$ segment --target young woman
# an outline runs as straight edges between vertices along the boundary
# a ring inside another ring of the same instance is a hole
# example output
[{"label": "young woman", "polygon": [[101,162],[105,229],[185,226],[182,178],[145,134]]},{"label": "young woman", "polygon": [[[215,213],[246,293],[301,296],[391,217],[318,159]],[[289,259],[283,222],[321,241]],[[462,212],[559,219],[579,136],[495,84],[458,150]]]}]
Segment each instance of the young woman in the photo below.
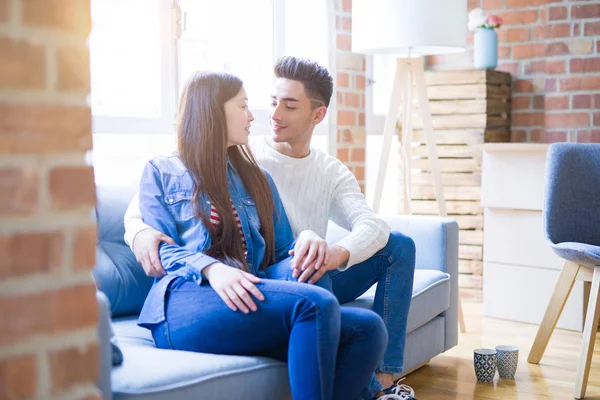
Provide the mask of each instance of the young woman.
[{"label": "young woman", "polygon": [[168,275],[156,280],[145,302],[138,323],[151,330],[157,346],[161,348],[223,354],[268,356],[287,362],[293,399],[370,399],[374,395],[367,390],[387,343],[387,334],[381,318],[371,311],[353,308],[340,308],[334,295],[321,287],[295,282],[291,275],[288,253],[293,243],[292,231],[276,188],[270,176],[260,169],[246,145],[253,116],[247,107],[247,96],[240,79],[230,74],[198,72],[189,79],[181,96],[178,119],[178,155],[152,159],[144,169],[140,189],[140,209],[145,223],[171,237],[176,244],[162,243],[158,253]]}]

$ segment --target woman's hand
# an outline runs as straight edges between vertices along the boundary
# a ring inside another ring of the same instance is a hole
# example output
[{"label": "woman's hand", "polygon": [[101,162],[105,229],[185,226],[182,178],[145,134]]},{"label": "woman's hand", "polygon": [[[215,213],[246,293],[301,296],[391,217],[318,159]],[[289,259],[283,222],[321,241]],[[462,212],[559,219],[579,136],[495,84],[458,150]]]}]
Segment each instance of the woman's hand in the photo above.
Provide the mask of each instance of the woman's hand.
[{"label": "woman's hand", "polygon": [[264,296],[254,284],[261,282],[259,278],[251,274],[221,263],[215,263],[205,267],[202,271],[203,275],[208,279],[212,287],[219,295],[231,310],[236,311],[239,309],[246,314],[251,310],[256,311],[257,307],[254,301],[250,295],[250,293],[260,301],[264,301]]}]

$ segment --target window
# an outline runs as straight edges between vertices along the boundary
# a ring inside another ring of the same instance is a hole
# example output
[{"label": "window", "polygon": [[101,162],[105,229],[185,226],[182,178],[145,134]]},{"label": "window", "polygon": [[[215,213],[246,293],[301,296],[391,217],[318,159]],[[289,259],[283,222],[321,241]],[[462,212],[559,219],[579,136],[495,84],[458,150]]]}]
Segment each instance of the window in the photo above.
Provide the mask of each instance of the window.
[{"label": "window", "polygon": [[[273,46],[273,12],[271,0],[239,1],[189,0],[179,0],[185,19],[183,35],[179,43],[180,89],[189,75],[198,70],[220,70],[230,72],[242,78],[249,96],[249,104],[253,107],[262,106],[261,98],[268,98],[270,86],[272,82],[272,66],[274,61]],[[237,9],[235,13],[229,11],[233,8]],[[224,16],[216,19],[215,16]]]},{"label": "window", "polygon": [[[311,59],[330,69],[330,51],[336,47],[329,45],[330,39],[336,37],[331,31],[335,26],[335,21],[332,0],[288,0],[282,1],[274,0],[276,7],[275,30],[283,46],[276,50],[277,57],[289,55]],[[334,138],[329,144],[330,130],[335,136],[335,129],[331,130],[331,119],[333,115],[333,108],[330,104],[328,115],[324,121],[315,128],[312,142],[313,146],[327,152],[334,149]],[[331,99],[333,105],[335,99]],[[332,74],[336,72],[329,70]]]},{"label": "window", "polygon": [[[179,45],[179,62],[180,88],[191,74],[198,70],[214,70],[230,72],[240,77],[243,81],[249,97],[249,105],[255,117],[252,129],[253,135],[267,135],[270,129],[268,119],[274,62],[283,55],[293,55],[312,59],[326,66],[329,65],[329,1],[319,0],[225,0],[218,2],[211,0],[178,0],[184,16],[184,29]],[[327,120],[315,130],[315,135],[328,135]]]},{"label": "window", "polygon": [[124,132],[147,133],[169,133],[172,129],[175,94],[173,90],[174,77],[173,38],[169,19],[160,16],[169,15],[171,10],[166,1],[158,0],[91,0],[92,27],[90,38],[91,84],[92,93],[91,99],[94,133],[113,133]]},{"label": "window", "polygon": [[248,93],[249,105],[256,117],[252,128],[253,132],[262,131],[269,132],[267,109],[270,99],[270,92],[273,79],[273,66],[275,59],[273,42],[274,34],[274,13],[272,0],[256,0],[252,1],[232,0],[215,2],[214,0],[179,0],[184,18],[184,29],[179,44],[179,59],[180,89],[192,73],[199,70],[223,71],[233,73],[241,78]]},{"label": "window", "polygon": [[[270,128],[268,118],[274,61],[286,54],[311,58],[329,67],[330,42],[334,39],[330,33],[333,1],[313,0],[92,0],[92,16],[93,26],[90,38],[94,148],[94,162],[97,182],[136,181],[145,162],[154,155],[171,153],[175,148],[174,119],[181,88],[189,76],[196,70],[218,70],[231,72],[243,78],[249,97],[249,105],[255,116],[252,128],[253,136],[268,135]],[[329,125],[325,120],[315,131],[314,146],[328,151]],[[176,21],[179,15],[181,22],[181,32]]]},{"label": "window", "polygon": [[334,1],[324,0],[286,0],[279,5],[276,9],[280,14],[276,20],[281,22],[285,21],[284,26],[277,29],[279,33],[285,33],[285,46],[282,50],[282,55],[292,55],[307,58],[318,62],[326,67],[330,67],[329,52],[330,48],[326,44],[332,36],[329,30],[331,29],[330,18],[333,12],[328,7]]}]

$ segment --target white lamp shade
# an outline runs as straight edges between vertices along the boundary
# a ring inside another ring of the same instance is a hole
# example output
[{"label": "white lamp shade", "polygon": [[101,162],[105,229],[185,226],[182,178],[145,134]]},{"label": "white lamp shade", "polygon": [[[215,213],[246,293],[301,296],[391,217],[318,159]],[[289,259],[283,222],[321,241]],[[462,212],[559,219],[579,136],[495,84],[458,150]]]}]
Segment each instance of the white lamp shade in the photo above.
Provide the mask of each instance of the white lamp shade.
[{"label": "white lamp shade", "polygon": [[410,56],[420,56],[455,53],[465,51],[467,26],[467,5],[466,0],[352,0],[352,51],[357,53],[374,54],[393,54],[405,57],[410,51]]}]

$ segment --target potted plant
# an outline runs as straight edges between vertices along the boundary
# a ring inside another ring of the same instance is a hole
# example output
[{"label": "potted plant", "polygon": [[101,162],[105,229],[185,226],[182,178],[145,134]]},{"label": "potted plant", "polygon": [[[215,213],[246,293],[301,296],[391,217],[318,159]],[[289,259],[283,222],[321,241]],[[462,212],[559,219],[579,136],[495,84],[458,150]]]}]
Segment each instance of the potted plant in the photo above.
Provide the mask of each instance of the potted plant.
[{"label": "potted plant", "polygon": [[503,22],[500,17],[493,15],[486,15],[481,8],[476,8],[469,13],[468,20],[468,27],[470,31],[475,31],[474,40],[474,67],[477,69],[492,69],[497,66],[498,54],[498,38],[495,29],[501,26]]}]

